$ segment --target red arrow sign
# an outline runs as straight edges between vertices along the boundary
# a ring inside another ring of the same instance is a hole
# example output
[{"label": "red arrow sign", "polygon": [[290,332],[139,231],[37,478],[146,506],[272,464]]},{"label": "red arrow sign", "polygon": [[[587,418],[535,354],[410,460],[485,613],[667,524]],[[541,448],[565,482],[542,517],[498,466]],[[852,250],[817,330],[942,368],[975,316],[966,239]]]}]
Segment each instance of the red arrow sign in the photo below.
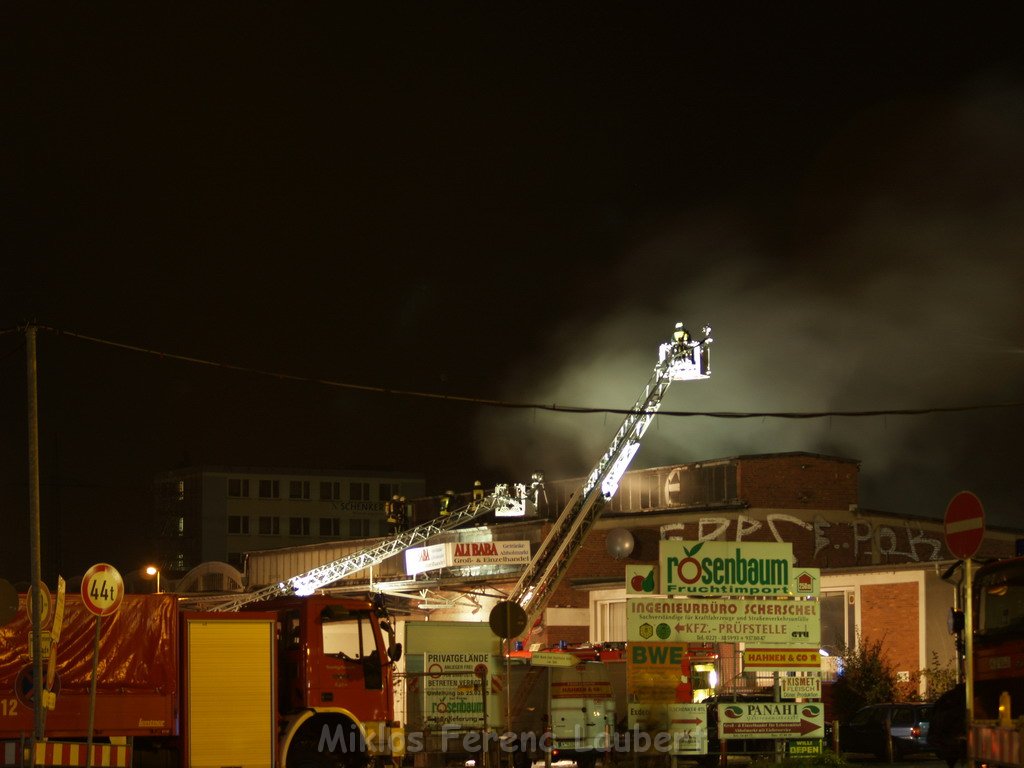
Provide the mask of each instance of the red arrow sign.
[{"label": "red arrow sign", "polygon": [[772,737],[781,738],[791,737],[795,735],[802,736],[813,731],[821,730],[821,726],[809,720],[802,719],[798,722],[724,722],[720,724],[723,736],[738,736],[770,738]]},{"label": "red arrow sign", "polygon": [[972,492],[964,491],[955,495],[947,507],[944,520],[946,545],[950,552],[959,559],[964,560],[972,558],[978,551],[985,534],[984,512],[980,500]]}]

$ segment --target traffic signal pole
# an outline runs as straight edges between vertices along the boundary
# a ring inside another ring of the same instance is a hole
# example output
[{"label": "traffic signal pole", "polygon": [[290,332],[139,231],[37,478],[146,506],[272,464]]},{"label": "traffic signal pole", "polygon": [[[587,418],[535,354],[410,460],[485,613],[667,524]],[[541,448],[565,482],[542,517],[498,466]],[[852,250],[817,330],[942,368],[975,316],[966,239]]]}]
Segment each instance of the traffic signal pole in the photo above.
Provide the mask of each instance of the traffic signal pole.
[{"label": "traffic signal pole", "polygon": [[[34,720],[33,744],[44,738],[45,714],[42,692],[44,683],[41,644],[41,627],[42,595],[40,590],[41,580],[39,449],[37,385],[36,326],[26,325],[26,332],[28,451],[29,477],[30,559],[31,581],[29,591],[31,609],[33,669]],[[33,745],[33,762],[35,750]]]}]

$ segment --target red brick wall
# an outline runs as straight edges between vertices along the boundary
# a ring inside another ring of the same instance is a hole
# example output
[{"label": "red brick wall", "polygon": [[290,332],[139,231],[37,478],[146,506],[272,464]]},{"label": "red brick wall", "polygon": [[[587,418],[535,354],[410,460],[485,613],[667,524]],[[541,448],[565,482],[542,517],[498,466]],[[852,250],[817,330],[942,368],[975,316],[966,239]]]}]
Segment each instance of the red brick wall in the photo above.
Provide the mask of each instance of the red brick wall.
[{"label": "red brick wall", "polygon": [[572,626],[556,625],[547,627],[541,632],[531,638],[531,643],[541,642],[544,647],[556,645],[560,640],[565,640],[572,644],[581,644],[589,641],[589,628],[585,626]]},{"label": "red brick wall", "polygon": [[852,504],[858,504],[858,489],[859,467],[857,463],[801,455],[740,459],[738,469],[738,496],[751,507],[781,508],[836,509],[848,510]]},{"label": "red brick wall", "polygon": [[915,581],[891,584],[866,585],[861,588],[861,627],[863,639],[873,642],[881,641],[883,652],[896,671],[908,671],[912,674],[919,670],[919,635],[918,618],[919,614],[918,585]]},{"label": "red brick wall", "polygon": [[[606,551],[607,531],[592,529],[561,582],[556,588],[548,604],[549,607],[589,607],[589,594],[583,590],[571,588],[570,581],[576,579],[592,579],[599,578],[618,581],[624,584],[625,560],[615,561]],[[650,562],[656,562],[658,554],[656,539]],[[643,562],[631,557],[628,562]]]}]

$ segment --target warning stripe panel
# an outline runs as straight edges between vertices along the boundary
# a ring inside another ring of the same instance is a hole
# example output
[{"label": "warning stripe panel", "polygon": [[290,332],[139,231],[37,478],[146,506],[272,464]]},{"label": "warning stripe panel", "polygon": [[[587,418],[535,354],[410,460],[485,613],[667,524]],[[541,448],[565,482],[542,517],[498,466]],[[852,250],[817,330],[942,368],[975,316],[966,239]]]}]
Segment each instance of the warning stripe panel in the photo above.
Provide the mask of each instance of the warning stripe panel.
[{"label": "warning stripe panel", "polygon": [[[82,743],[46,741],[34,744],[35,765],[58,766],[85,766],[87,762],[87,745]],[[92,765],[98,768],[126,768],[130,763],[130,747],[123,745],[95,744],[92,747]]]},{"label": "warning stripe panel", "polygon": [[7,742],[3,742],[3,766],[20,766],[23,762],[18,758],[19,742],[9,741]]}]

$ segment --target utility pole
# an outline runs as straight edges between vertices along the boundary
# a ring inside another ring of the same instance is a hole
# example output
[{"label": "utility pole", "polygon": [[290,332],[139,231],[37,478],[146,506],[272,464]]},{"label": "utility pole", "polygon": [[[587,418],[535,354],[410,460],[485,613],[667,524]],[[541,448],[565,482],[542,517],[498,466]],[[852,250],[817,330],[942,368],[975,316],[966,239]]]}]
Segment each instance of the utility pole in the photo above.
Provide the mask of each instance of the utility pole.
[{"label": "utility pole", "polygon": [[[42,741],[44,736],[45,712],[42,693],[44,686],[41,640],[42,593],[40,589],[41,579],[39,449],[37,385],[36,330],[35,325],[26,325],[28,452],[29,474],[30,559],[31,581],[29,594],[31,598],[31,609],[33,668],[34,713],[33,743]],[[35,748],[31,753],[34,761]]]}]

